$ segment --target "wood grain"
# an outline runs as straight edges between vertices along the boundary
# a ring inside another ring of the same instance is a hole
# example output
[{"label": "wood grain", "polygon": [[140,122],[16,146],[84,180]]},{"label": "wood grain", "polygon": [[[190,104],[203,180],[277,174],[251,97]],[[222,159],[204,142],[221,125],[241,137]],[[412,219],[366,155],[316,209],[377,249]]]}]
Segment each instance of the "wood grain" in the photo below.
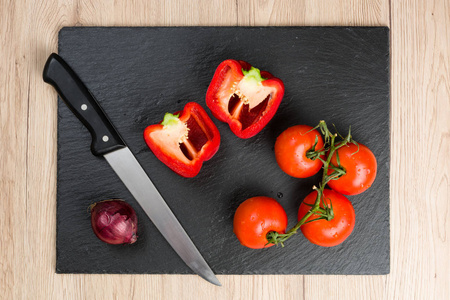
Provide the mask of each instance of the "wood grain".
[{"label": "wood grain", "polygon": [[[0,197],[2,205],[0,218],[0,294],[2,299],[449,299],[450,265],[449,161],[450,143],[450,3],[445,0],[365,1],[349,0],[222,1],[218,0],[157,1],[79,0],[66,1],[0,0]],[[56,173],[56,93],[41,80],[42,68],[49,53],[57,51],[57,33],[62,26],[122,26],[240,25],[348,25],[391,26],[391,80],[392,86],[391,141],[391,275],[381,276],[219,276],[223,288],[215,287],[192,275],[55,275]]]},{"label": "wood grain", "polygon": [[392,130],[391,135],[393,143],[392,148],[391,208],[392,212],[391,228],[396,229],[391,232],[392,267],[387,286],[387,296],[392,297],[401,293],[407,299],[418,297],[433,299],[448,299],[450,295],[449,285],[450,279],[450,229],[449,184],[450,121],[450,2],[443,0],[434,1],[416,1],[392,2],[392,77]]}]

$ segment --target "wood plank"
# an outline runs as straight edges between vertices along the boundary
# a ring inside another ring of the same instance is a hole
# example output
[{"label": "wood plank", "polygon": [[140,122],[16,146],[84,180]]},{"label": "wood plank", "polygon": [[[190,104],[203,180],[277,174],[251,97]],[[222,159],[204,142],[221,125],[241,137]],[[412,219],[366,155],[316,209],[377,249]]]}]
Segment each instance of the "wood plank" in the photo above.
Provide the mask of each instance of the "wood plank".
[{"label": "wood plank", "polygon": [[387,284],[387,298],[422,299],[448,299],[450,295],[449,287],[450,227],[450,209],[449,205],[450,193],[449,173],[450,129],[450,3],[445,0],[392,1],[391,13],[392,17],[392,64],[392,155],[391,168],[394,175],[391,180],[391,227],[392,269]]},{"label": "wood plank", "polygon": [[71,7],[66,3],[59,3],[55,1],[17,1],[23,4],[23,8],[19,11],[27,21],[29,29],[26,39],[19,46],[21,51],[26,52],[27,62],[25,66],[30,77],[30,98],[28,118],[29,126],[28,140],[27,195],[27,232],[25,237],[26,251],[26,262],[23,268],[16,267],[16,272],[25,274],[23,286],[15,286],[16,290],[24,289],[25,294],[24,299],[36,298],[41,299],[53,297],[63,299],[63,295],[69,289],[71,293],[76,292],[77,282],[73,280],[69,286],[59,283],[55,274],[55,267],[56,253],[55,249],[56,201],[56,143],[56,101],[55,94],[51,87],[42,81],[42,70],[49,53],[57,51],[57,33],[62,26],[76,22],[76,16],[71,13]]},{"label": "wood plank", "polygon": [[[389,1],[247,1],[242,1],[238,7],[239,15],[239,25],[284,25],[288,26],[297,25],[315,26],[320,25],[332,26],[336,25],[353,26],[389,26]],[[290,276],[291,279],[296,281],[299,292],[302,286],[298,283],[303,281],[303,291],[291,299],[298,299],[300,295],[305,299],[381,299],[385,293],[385,286],[386,276],[322,276]]]},{"label": "wood plank", "polygon": [[24,291],[15,287],[22,285],[25,276],[23,272],[17,272],[17,269],[23,270],[25,265],[24,258],[27,252],[25,243],[27,220],[27,182],[26,178],[27,162],[27,139],[28,127],[27,118],[30,88],[26,54],[19,46],[28,38],[27,25],[24,21],[24,17],[20,13],[21,3],[9,3],[5,1],[0,1],[0,85],[0,124],[1,128],[0,141],[0,200],[1,204],[0,217],[0,268],[0,296],[5,299],[13,299],[17,297],[23,297]]},{"label": "wood plank", "polygon": [[389,0],[358,0],[344,1],[340,0],[324,1],[318,1],[310,0],[306,1],[290,0],[282,1],[270,0],[262,1],[255,0],[251,1],[238,1],[238,25],[241,26],[389,26]]},{"label": "wood plank", "polygon": [[[27,187],[28,212],[26,220],[28,225],[25,240],[20,244],[28,246],[26,253],[27,263],[20,265],[16,263],[11,265],[9,274],[25,276],[22,282],[12,282],[7,284],[15,294],[25,293],[24,299],[36,298],[43,299],[83,299],[87,298],[104,299],[126,299],[131,295],[139,299],[146,298],[167,299],[166,295],[180,299],[188,295],[196,298],[209,295],[217,295],[211,285],[195,276],[175,276],[161,275],[123,276],[55,274],[56,186],[56,94],[51,87],[42,82],[42,69],[49,54],[57,51],[57,35],[60,28],[64,26],[76,25],[85,26],[91,25],[114,26],[130,25],[137,26],[186,25],[202,25],[202,22],[234,24],[236,17],[233,0],[220,5],[224,10],[218,19],[210,13],[208,19],[201,16],[210,11],[220,11],[219,2],[199,1],[191,1],[187,4],[191,9],[185,11],[187,5],[182,1],[175,2],[143,1],[131,5],[125,1],[76,1],[72,4],[61,1],[29,2],[24,1],[22,15],[31,19],[31,32],[24,32],[25,38],[22,44],[18,44],[28,57],[24,69],[31,76],[31,85],[30,98],[40,100],[31,102],[28,115],[30,131],[28,135],[28,168],[27,177],[30,184]],[[39,39],[29,37],[39,36]],[[226,295],[221,299],[228,299]]]}]

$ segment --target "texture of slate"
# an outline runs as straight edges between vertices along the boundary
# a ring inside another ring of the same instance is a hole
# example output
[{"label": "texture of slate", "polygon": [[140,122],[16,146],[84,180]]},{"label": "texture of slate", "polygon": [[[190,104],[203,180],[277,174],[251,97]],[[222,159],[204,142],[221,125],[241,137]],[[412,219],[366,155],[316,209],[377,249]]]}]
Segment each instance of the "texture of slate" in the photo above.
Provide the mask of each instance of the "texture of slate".
[{"label": "texture of slate", "polygon": [[[218,274],[389,274],[389,160],[390,156],[389,125],[390,98],[389,91],[389,29],[384,27],[162,27],[143,28],[71,27],[61,29],[59,36],[59,54],[75,71],[97,99],[211,267]],[[64,104],[58,100],[57,268],[58,273],[145,273],[188,274],[192,272],[175,253],[150,221],[104,159],[93,156],[90,151],[90,134]],[[354,139],[371,148],[378,160],[378,175],[372,187],[363,194],[348,197],[356,210],[356,224],[353,234],[342,244],[332,248],[323,248],[309,243],[300,233],[281,247],[253,251],[241,246],[233,234],[232,222],[234,213],[239,204],[249,197],[263,195],[276,198],[287,211],[290,227],[295,226],[297,210],[302,200],[319,180],[319,175],[306,179],[295,179],[283,173],[276,164],[272,148],[276,138],[287,127],[298,124],[316,125],[322,119],[335,124],[340,133],[345,133],[351,124]],[[141,137],[146,126],[160,121],[165,113],[181,110],[186,102],[195,101],[202,105],[212,117],[205,103],[205,94],[215,69],[220,62],[229,58],[244,60],[259,68],[270,72],[284,81],[286,92],[277,114],[262,132],[248,140],[239,139],[231,133],[227,125],[213,118],[220,131],[222,139],[220,149],[212,159],[205,163],[199,175],[190,179],[180,177],[155,158]],[[134,245],[116,246],[103,243],[93,234],[87,209],[90,204],[109,198],[123,198],[136,209],[139,218],[138,241]]]}]

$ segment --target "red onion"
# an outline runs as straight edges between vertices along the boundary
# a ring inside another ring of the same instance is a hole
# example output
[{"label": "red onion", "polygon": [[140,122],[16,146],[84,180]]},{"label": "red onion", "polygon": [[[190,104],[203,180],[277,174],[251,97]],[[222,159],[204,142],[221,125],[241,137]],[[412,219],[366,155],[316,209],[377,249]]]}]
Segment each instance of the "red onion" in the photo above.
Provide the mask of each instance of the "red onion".
[{"label": "red onion", "polygon": [[137,237],[136,233],[137,229],[137,217],[135,211],[129,204],[122,200],[116,199],[111,200],[107,200],[96,203],[90,206],[91,216],[91,224],[94,232],[99,239],[109,244],[131,244],[137,241]]}]

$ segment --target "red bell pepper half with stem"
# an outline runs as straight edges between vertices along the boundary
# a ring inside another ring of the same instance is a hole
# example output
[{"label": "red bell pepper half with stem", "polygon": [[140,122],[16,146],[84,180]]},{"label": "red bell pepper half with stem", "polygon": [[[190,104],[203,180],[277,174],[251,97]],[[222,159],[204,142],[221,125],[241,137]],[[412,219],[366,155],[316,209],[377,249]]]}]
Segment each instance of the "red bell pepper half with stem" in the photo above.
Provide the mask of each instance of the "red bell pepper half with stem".
[{"label": "red bell pepper half with stem", "polygon": [[175,172],[184,177],[193,177],[198,174],[204,161],[209,160],[218,150],[220,143],[220,134],[217,128],[204,109],[198,104],[194,102],[189,102],[185,106],[182,112],[178,112],[174,114],[166,113],[163,121],[159,124],[151,125],[146,128],[144,132],[144,138],[147,144],[156,157]]},{"label": "red bell pepper half with stem", "polygon": [[230,59],[222,62],[216,70],[213,78],[207,91],[206,99],[206,103],[216,118],[229,124],[230,128],[234,134],[241,138],[249,138],[254,136],[262,130],[272,118],[276,112],[284,95],[284,85],[282,81],[268,72],[252,67],[249,63]]}]

